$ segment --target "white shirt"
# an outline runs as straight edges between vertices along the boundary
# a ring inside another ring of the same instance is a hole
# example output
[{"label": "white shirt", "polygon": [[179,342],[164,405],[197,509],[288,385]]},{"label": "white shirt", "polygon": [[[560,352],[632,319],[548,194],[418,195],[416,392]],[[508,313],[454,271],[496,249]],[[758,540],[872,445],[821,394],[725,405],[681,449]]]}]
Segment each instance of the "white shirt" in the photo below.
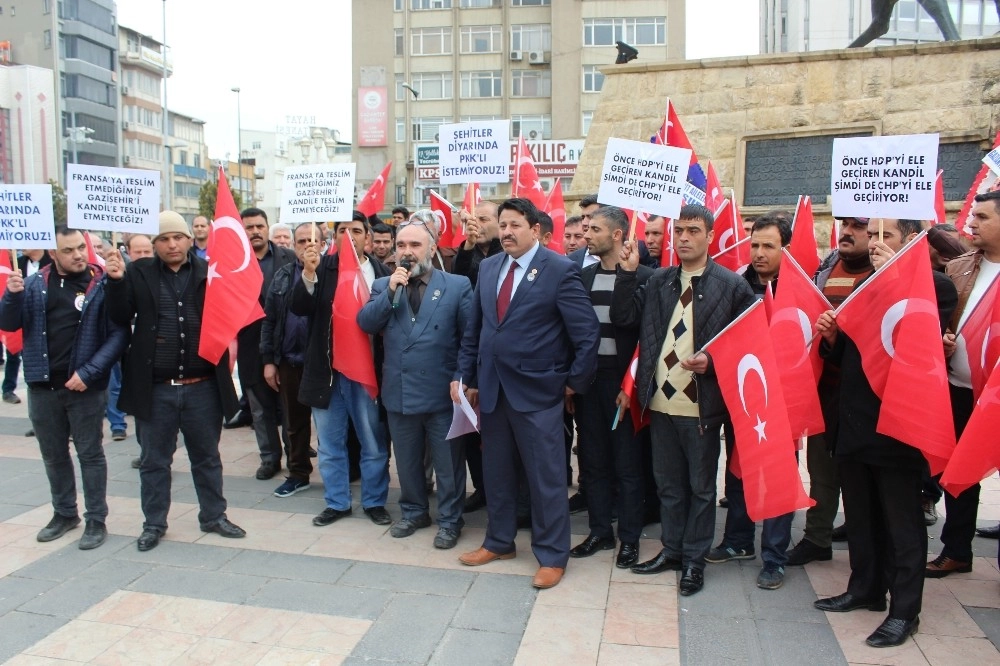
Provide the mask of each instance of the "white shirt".
[{"label": "white shirt", "polygon": [[[511,294],[512,299],[522,278],[524,277],[540,246],[537,240],[532,247],[520,257],[516,259],[518,266],[514,271],[513,286]],[[509,254],[502,264],[496,289],[498,297],[504,280],[509,270],[512,261],[515,261]]]},{"label": "white shirt", "polygon": [[372,262],[368,260],[367,256],[362,256],[361,270],[370,292],[370,291],[375,280],[375,275]]},{"label": "white shirt", "polygon": [[[980,269],[958,324],[959,330],[963,327],[966,321],[984,295],[993,281],[1000,273],[1000,263],[989,262],[985,257],[980,260]],[[972,389],[971,380],[971,372],[965,338],[959,334],[956,338],[956,350],[949,362],[949,381],[956,386]]]},{"label": "white shirt", "polygon": [[582,267],[586,267],[593,264],[600,262],[600,257],[590,254],[589,251],[583,257]]}]

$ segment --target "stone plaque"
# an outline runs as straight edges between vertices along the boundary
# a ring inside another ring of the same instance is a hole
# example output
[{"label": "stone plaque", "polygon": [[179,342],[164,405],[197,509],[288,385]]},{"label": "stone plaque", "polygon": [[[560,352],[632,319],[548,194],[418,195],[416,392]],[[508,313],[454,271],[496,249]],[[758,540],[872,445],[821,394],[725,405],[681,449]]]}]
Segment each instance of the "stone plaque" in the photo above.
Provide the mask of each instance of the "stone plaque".
[{"label": "stone plaque", "polygon": [[979,170],[982,166],[982,159],[987,152],[981,148],[979,140],[970,142],[944,143],[939,144],[938,161],[938,168],[944,170],[943,178],[944,182],[944,200],[949,201],[960,201],[964,200]]},{"label": "stone plaque", "polygon": [[830,190],[832,147],[834,137],[871,136],[871,132],[846,133],[798,137],[747,140],[746,147],[743,206],[794,206],[800,195],[809,195],[818,203],[825,202]]}]

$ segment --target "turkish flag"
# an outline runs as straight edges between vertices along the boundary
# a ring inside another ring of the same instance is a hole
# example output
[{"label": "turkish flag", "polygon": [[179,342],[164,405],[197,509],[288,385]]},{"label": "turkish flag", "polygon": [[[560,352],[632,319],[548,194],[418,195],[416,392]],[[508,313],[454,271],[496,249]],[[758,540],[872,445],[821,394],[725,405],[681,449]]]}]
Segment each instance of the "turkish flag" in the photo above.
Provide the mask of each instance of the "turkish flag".
[{"label": "turkish flag", "polygon": [[645,231],[645,227],[648,220],[648,214],[643,212],[624,207],[620,207],[629,221],[629,230],[626,234],[626,241],[631,233],[634,238],[640,240],[644,239]]},{"label": "turkish flag", "polygon": [[810,197],[800,195],[793,220],[792,235],[788,250],[802,269],[809,275],[814,275],[820,264],[817,251],[817,242],[815,236],[813,211]]},{"label": "turkish flag", "polygon": [[511,197],[528,198],[540,210],[544,209],[547,197],[543,189],[530,152],[522,134],[519,139],[516,153]]},{"label": "turkish flag", "polygon": [[[941,326],[925,231],[895,255],[847,298],[836,312],[838,327],[858,346],[864,372],[873,390],[882,402],[876,431],[919,449],[928,461],[932,476],[942,471],[955,446],[955,435],[941,335]],[[932,405],[933,409],[921,410],[919,419],[914,417],[913,390],[919,390],[921,404]]]},{"label": "turkish flag", "polygon": [[[978,194],[997,188],[998,180],[998,176],[984,164],[981,167],[968,192],[962,207],[956,218],[955,225],[960,234],[969,236],[966,227],[967,223],[971,217],[971,210],[974,203],[974,197]],[[1000,146],[1000,132],[998,132],[993,145],[994,150]]]},{"label": "turkish flag", "polygon": [[690,149],[691,153],[687,182],[704,192],[707,188],[707,177],[698,162],[697,156],[691,143],[688,138],[671,101],[667,99],[667,110],[664,121],[659,130],[650,139],[651,143]]},{"label": "turkish flag", "polygon": [[376,214],[383,209],[385,197],[386,184],[389,178],[392,163],[390,160],[385,166],[379,175],[362,198],[358,202],[356,208],[369,217]]},{"label": "turkish flag", "polygon": [[378,393],[371,339],[357,324],[357,315],[370,298],[370,291],[363,275],[355,248],[349,234],[343,234],[338,259],[338,279],[333,301],[332,330],[332,344],[333,368],[349,379],[362,385],[374,400]]},{"label": "turkish flag", "polygon": [[942,487],[954,497],[996,472],[1000,465],[1000,440],[996,435],[996,424],[1000,422],[1000,370],[994,367],[982,393],[977,400],[970,418],[940,480]]},{"label": "turkish flag", "polygon": [[[10,332],[0,330],[0,341],[7,349],[10,354],[18,354],[23,348],[23,340],[22,329]],[[12,263],[12,256],[13,250],[0,250],[0,294],[5,292],[9,275],[12,273],[15,267]],[[88,235],[85,231],[83,236],[87,237]]]},{"label": "turkish flag", "polygon": [[90,233],[84,230],[82,234],[84,238],[87,249],[88,256],[87,260],[89,264],[101,266],[103,268],[106,264],[105,259],[96,253],[91,237]]},{"label": "turkish flag", "polygon": [[1000,356],[1000,345],[996,342],[1000,333],[1000,299],[997,294],[1000,290],[1000,280],[994,279],[986,291],[960,327],[958,335],[964,342],[969,364],[973,394],[977,400],[989,378],[990,369],[995,367]]},{"label": "turkish flag", "polygon": [[735,206],[734,202],[724,198],[722,209],[718,212],[713,229],[714,233],[708,252],[713,261],[726,268],[735,272],[749,263],[748,241],[745,236],[741,224],[737,224],[734,214]]},{"label": "turkish flag", "polygon": [[636,379],[637,368],[639,360],[639,346],[637,345],[632,359],[627,372],[623,379],[621,386],[622,391],[629,397],[629,410],[632,420],[634,428],[634,432],[637,433],[643,428],[649,425],[649,417],[648,412],[643,411],[635,385]]},{"label": "turkish flag", "polygon": [[796,446],[791,429],[777,362],[762,302],[758,301],[704,347],[710,352],[720,388],[734,428],[740,473],[743,481],[747,510],[751,520],[757,521],[778,516],[813,505],[802,484],[795,455]]},{"label": "turkish flag", "polygon": [[791,429],[796,438],[821,433],[825,428],[817,387],[822,370],[823,362],[818,353],[819,345],[814,339],[813,324],[822,313],[832,309],[831,305],[787,250],[783,250],[784,254],[780,274],[780,289],[775,296],[769,330],[785,395]]},{"label": "turkish flag", "polygon": [[673,220],[665,217],[664,224],[664,231],[661,245],[660,266],[665,267],[680,266],[680,260],[673,247]]},{"label": "turkish flag", "polygon": [[552,238],[547,248],[561,254],[565,254],[563,243],[564,241],[566,213],[563,193],[561,183],[561,178],[557,178],[548,196],[543,209],[552,219],[553,223],[553,229]]},{"label": "turkish flag", "polygon": [[705,207],[717,215],[726,199],[712,162],[709,159],[707,171],[707,183]]},{"label": "turkish flag", "polygon": [[735,196],[735,192],[731,190],[730,206],[732,206],[733,222],[736,238],[736,249],[739,265],[742,266],[749,265],[750,261],[750,248],[749,237],[744,228],[744,222],[739,207],[736,202]]},{"label": "turkish flag", "polygon": [[439,227],[435,230],[437,234],[439,247],[454,247],[453,210],[451,204],[432,189],[430,192],[430,208],[436,219]]},{"label": "turkish flag", "polygon": [[832,222],[831,234],[830,235],[829,248],[830,252],[837,251],[839,246],[839,224],[837,219],[833,219]]},{"label": "turkish flag", "polygon": [[474,213],[475,207],[479,205],[482,200],[480,188],[478,183],[468,183],[463,203],[463,209],[470,213]]},{"label": "turkish flag", "polygon": [[211,227],[207,245],[207,255],[209,264],[198,355],[213,364],[218,364],[222,356],[241,329],[265,315],[258,300],[263,284],[263,275],[245,232],[224,172],[220,167],[215,217]]},{"label": "turkish flag", "polygon": [[943,176],[943,170],[938,170],[935,182],[935,201],[934,205],[935,211],[935,219],[930,223],[933,225],[946,223],[946,215],[944,195]]}]

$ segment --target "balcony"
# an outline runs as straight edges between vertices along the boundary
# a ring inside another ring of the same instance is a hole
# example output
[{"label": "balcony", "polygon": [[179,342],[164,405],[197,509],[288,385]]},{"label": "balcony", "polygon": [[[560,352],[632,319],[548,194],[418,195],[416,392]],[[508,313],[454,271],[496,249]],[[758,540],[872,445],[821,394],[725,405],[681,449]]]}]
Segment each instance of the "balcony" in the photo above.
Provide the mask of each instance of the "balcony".
[{"label": "balcony", "polygon": [[208,172],[206,169],[179,164],[174,164],[173,169],[174,175],[204,181],[208,179]]}]

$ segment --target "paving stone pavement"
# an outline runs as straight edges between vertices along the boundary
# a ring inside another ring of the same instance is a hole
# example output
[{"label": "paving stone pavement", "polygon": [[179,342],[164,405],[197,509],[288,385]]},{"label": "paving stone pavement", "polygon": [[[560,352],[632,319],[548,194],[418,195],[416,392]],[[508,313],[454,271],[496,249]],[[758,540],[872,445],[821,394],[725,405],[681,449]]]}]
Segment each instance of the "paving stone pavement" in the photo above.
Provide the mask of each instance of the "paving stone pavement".
[{"label": "paving stone pavement", "polygon": [[[194,492],[183,447],[175,459],[170,529],[157,549],[141,554],[134,546],[142,521],[138,503],[138,473],[129,466],[138,449],[133,436],[121,443],[105,438],[109,469],[109,539],[92,552],[76,549],[81,528],[54,542],[38,544],[34,534],[51,516],[48,488],[35,440],[22,435],[30,426],[23,406],[0,405],[0,466],[5,472],[0,508],[0,662],[13,664],[94,663],[371,664],[805,664],[1000,664],[1000,583],[995,542],[976,539],[974,572],[927,582],[920,634],[899,649],[880,651],[865,647],[864,639],[883,618],[879,613],[824,614],[811,607],[815,598],[843,592],[849,571],[844,545],[838,545],[833,561],[787,568],[784,587],[774,592],[755,587],[760,559],[707,566],[705,590],[691,598],[677,595],[675,573],[639,577],[613,567],[613,550],[572,562],[564,581],[554,589],[538,592],[529,583],[535,568],[527,532],[518,533],[518,558],[473,569],[457,563],[457,555],[482,543],[486,513],[469,514],[458,548],[448,552],[432,548],[433,528],[406,539],[391,539],[386,527],[375,526],[360,512],[324,529],[311,526],[311,517],[322,509],[322,486],[314,472],[311,489],[286,500],[270,495],[282,478],[264,482],[252,478],[258,462],[252,432],[248,428],[224,432],[222,450],[230,518],[248,530],[247,539],[229,540],[198,530]],[[984,486],[980,526],[1000,520],[1000,483],[991,478]],[[658,553],[659,526],[648,526],[640,547],[643,560]],[[572,516],[573,543],[587,535],[586,513]],[[398,488],[392,487],[388,510],[398,517]],[[802,512],[793,526],[793,542],[801,538]],[[942,520],[930,530],[933,555]],[[720,538],[726,511],[717,511],[717,531]]]}]

